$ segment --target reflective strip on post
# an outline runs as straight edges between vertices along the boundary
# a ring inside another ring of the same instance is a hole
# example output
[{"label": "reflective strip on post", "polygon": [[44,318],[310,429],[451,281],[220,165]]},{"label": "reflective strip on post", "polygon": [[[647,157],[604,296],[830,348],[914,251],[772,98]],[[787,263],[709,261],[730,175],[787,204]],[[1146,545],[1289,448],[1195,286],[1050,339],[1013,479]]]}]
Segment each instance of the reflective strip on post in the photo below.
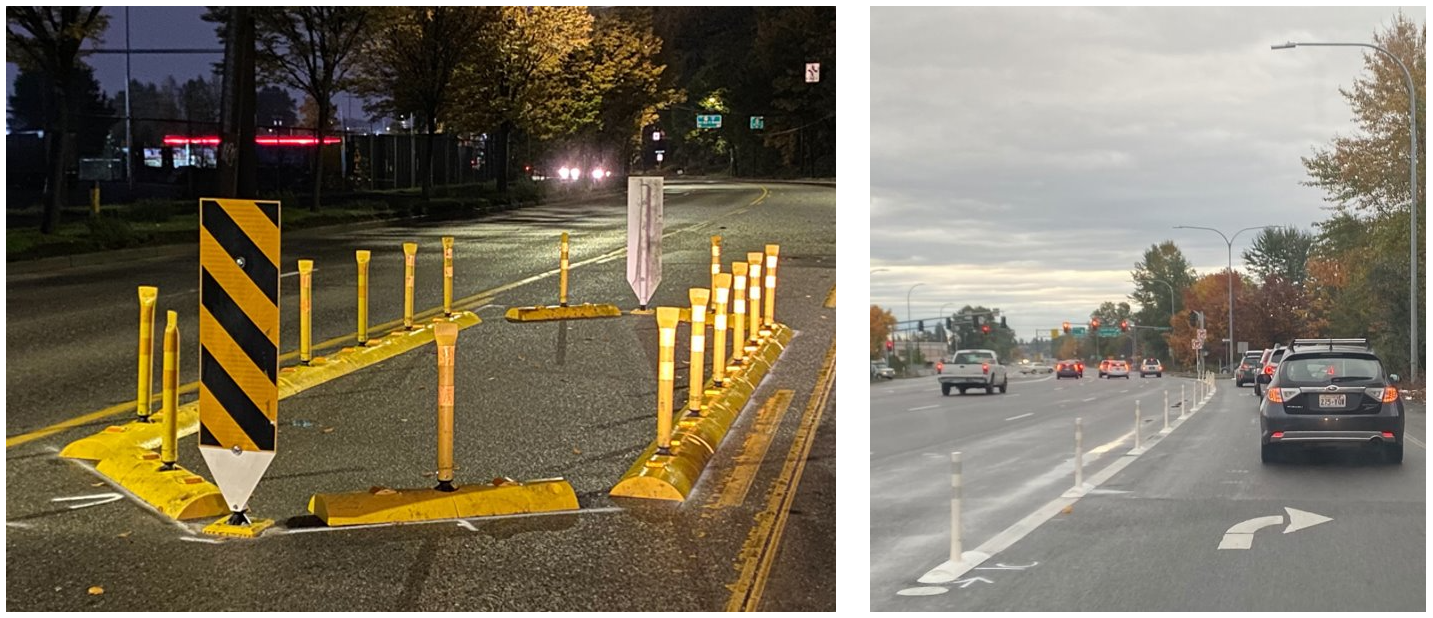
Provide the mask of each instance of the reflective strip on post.
[{"label": "reflective strip on post", "polygon": [[748,263],[739,261],[732,264],[734,316],[734,330],[732,338],[732,359],[734,364],[740,364],[744,358],[746,305],[746,291],[748,279]]},{"label": "reflective strip on post", "polygon": [[438,322],[434,328],[434,335],[438,353],[438,417],[437,472],[438,484],[437,489],[443,491],[452,491],[456,489],[453,485],[454,473],[454,380],[455,346],[459,328],[457,324],[450,322]]},{"label": "reflective strip on post", "polygon": [[166,470],[172,469],[177,461],[177,440],[178,436],[177,405],[179,355],[179,334],[176,311],[168,311],[163,343],[162,390],[161,410],[164,416],[161,449],[161,463]]},{"label": "reflective strip on post", "polygon": [[442,237],[444,277],[443,284],[444,312],[445,316],[452,317],[452,293],[453,271],[453,249],[454,237]]},{"label": "reflective strip on post", "polygon": [[308,365],[311,360],[311,274],[313,266],[312,260],[298,260],[297,264],[300,282],[300,362],[304,365]]},{"label": "reflective strip on post", "polygon": [[356,257],[358,268],[358,310],[357,339],[359,344],[365,344],[368,339],[368,266],[371,255],[369,250],[356,250]]},{"label": "reflective strip on post", "polygon": [[691,304],[690,362],[690,379],[688,409],[690,415],[699,415],[704,391],[705,315],[710,296],[710,291],[702,288],[691,288],[688,293]]},{"label": "reflective strip on post", "polygon": [[722,237],[718,235],[711,236],[711,273],[712,277],[711,290],[716,290],[718,287],[717,278],[721,271],[721,253]]},{"label": "reflective strip on post", "polygon": [[779,245],[769,244],[765,246],[765,289],[763,293],[765,301],[763,316],[763,324],[769,327],[775,323],[774,316],[774,307],[776,280],[776,269],[779,253]]},{"label": "reflective strip on post", "polygon": [[659,361],[657,409],[657,454],[670,456],[670,441],[673,423],[674,354],[676,330],[680,313],[679,307],[657,307],[656,314],[659,330]]},{"label": "reflective strip on post", "polygon": [[560,250],[560,267],[559,290],[559,306],[567,307],[567,300],[569,259],[569,236],[567,232],[561,233]]},{"label": "reflective strip on post", "polygon": [[413,314],[414,302],[414,273],[417,247],[417,243],[404,243],[403,248],[405,264],[404,293],[404,326],[406,330],[412,330],[414,326]]},{"label": "reflective strip on post", "polygon": [[713,382],[716,387],[723,386],[726,372],[727,308],[729,298],[732,275],[725,273],[719,273],[716,277],[713,338],[713,360],[712,364]]},{"label": "reflective strip on post", "polygon": [[138,291],[140,306],[140,319],[138,353],[139,358],[137,394],[137,411],[140,421],[146,421],[151,413],[152,375],[152,359],[154,315],[158,289],[152,286],[139,286]]}]

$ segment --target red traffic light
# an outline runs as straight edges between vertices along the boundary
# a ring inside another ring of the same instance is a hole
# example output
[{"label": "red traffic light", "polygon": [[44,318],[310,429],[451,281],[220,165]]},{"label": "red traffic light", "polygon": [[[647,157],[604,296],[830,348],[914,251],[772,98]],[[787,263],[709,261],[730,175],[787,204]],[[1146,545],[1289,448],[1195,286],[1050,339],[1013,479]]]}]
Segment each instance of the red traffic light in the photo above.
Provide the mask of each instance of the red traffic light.
[{"label": "red traffic light", "polygon": [[1100,322],[1098,318],[1091,318],[1090,324],[1091,328],[1098,328],[1100,324]]},{"label": "red traffic light", "polygon": [[1068,321],[1064,322],[1063,322],[1062,326],[1063,330],[1064,333],[1069,334],[1071,331],[1070,323]]},{"label": "red traffic light", "polygon": [[887,351],[891,351],[893,348],[893,341],[889,340],[888,339],[885,343],[885,347]]},{"label": "red traffic light", "polygon": [[1126,332],[1129,330],[1129,325],[1127,320],[1122,320],[1120,323],[1120,327],[1121,331]]},{"label": "red traffic light", "polygon": [[986,324],[981,326],[981,330],[983,334],[988,334],[992,331],[990,325]]}]

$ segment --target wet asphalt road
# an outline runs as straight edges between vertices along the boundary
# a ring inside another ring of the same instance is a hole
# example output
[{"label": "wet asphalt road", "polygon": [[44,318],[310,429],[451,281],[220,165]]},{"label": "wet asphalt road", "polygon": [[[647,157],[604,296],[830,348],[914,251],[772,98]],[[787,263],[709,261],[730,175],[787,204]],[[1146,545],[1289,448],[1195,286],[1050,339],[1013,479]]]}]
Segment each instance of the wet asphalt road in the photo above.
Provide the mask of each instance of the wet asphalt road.
[{"label": "wet asphalt road", "polygon": [[[254,515],[276,519],[277,528],[256,541],[199,542],[194,526],[177,526],[126,500],[73,510],[53,498],[110,493],[83,465],[57,458],[53,451],[104,422],[7,448],[7,609],[489,610],[512,609],[724,609],[753,557],[742,546],[761,541],[758,523],[780,505],[770,497],[793,482],[788,458],[806,461],[780,545],[774,550],[759,608],[834,610],[834,398],[817,398],[816,381],[833,341],[834,311],[823,304],[834,283],[834,188],[783,184],[695,183],[667,186],[663,281],[654,304],[683,304],[688,286],[707,284],[709,235],[723,234],[728,259],[772,241],[783,246],[777,314],[799,333],[725,441],[692,498],[682,507],[613,500],[605,493],[650,440],[654,431],[656,328],[650,316],[513,325],[500,317],[507,306],[556,303],[557,276],[535,277],[556,268],[559,232],[571,231],[574,264],[625,246],[624,197],[514,211],[475,221],[376,228],[314,239],[294,234],[285,241],[283,273],[300,257],[315,259],[315,342],[354,333],[354,248],[373,250],[370,310],[374,323],[401,317],[402,241],[419,241],[417,308],[441,305],[441,235],[456,236],[456,296],[485,320],[458,337],[457,384],[457,481],[565,476],[578,492],[581,510],[575,514],[344,530],[323,529],[304,509],[312,493],[431,485],[434,453],[435,352],[426,347],[298,394],[280,404],[279,454],[249,504]],[[133,398],[134,285],[159,285],[160,309],[177,308],[184,326],[185,382],[194,378],[197,256],[10,278],[7,312],[7,435],[12,437]],[[745,481],[734,462],[748,454],[754,410],[780,389],[795,394],[739,504],[718,506],[716,498],[729,484]],[[573,269],[570,300],[634,306],[621,254]],[[283,278],[281,308],[288,317],[297,309],[297,277]],[[181,440],[181,463],[205,473],[193,436]],[[802,421],[821,413],[809,455],[799,449]],[[282,350],[297,342],[297,320],[284,320]],[[104,586],[104,595],[86,595],[89,586]],[[54,333],[57,318],[73,328]]]},{"label": "wet asphalt road", "polygon": [[[1425,606],[1425,518],[1426,416],[1423,404],[1409,404],[1405,462],[1391,467],[1357,450],[1315,450],[1271,466],[1259,462],[1257,403],[1248,390],[1222,380],[1212,401],[1160,440],[1162,391],[1188,380],[1155,379],[1012,382],[1009,395],[942,399],[932,379],[872,384],[872,610],[884,611],[1162,611],[1423,610]],[[964,550],[970,552],[1059,497],[1073,485],[1073,417],[1084,419],[1085,448],[1104,451],[1085,460],[1085,480],[1125,458],[1132,445],[1134,398],[1143,402],[1146,451],[1090,494],[1047,521],[954,583],[924,584],[916,580],[948,558],[950,450],[964,452]],[[1225,532],[1240,521],[1278,515],[1284,524],[1255,533],[1249,550],[1218,549]],[[1287,507],[1333,519],[1283,536],[1290,519]],[[910,411],[934,403],[941,407]]]}]

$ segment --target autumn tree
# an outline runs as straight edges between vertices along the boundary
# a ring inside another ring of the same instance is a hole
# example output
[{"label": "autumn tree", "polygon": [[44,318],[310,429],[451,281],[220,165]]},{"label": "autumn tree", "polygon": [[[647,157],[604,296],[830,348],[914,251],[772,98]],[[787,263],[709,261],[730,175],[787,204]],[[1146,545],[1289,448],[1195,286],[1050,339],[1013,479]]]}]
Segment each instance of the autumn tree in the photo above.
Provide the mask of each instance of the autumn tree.
[{"label": "autumn tree", "polygon": [[[480,37],[493,9],[478,7],[375,7],[369,19],[380,26],[363,42],[357,56],[356,77],[351,90],[368,100],[365,111],[397,117],[412,115],[428,136],[420,160],[422,195],[426,200],[432,193],[432,166],[434,137],[442,124],[449,121],[459,102],[458,83],[459,69],[474,62],[481,43]],[[469,100],[464,106],[481,103]]]},{"label": "autumn tree", "polygon": [[45,131],[48,171],[46,186],[46,199],[40,232],[52,234],[59,223],[61,209],[66,201],[66,165],[73,156],[70,135],[75,128],[72,98],[76,80],[82,77],[81,46],[87,39],[98,42],[109,21],[99,7],[64,6],[60,7],[7,7],[7,62],[15,63],[22,69],[41,73],[47,76],[55,112]]},{"label": "autumn tree", "polygon": [[885,343],[890,337],[897,323],[896,317],[889,310],[885,310],[876,305],[871,305],[870,316],[871,320],[870,333],[870,359],[882,359],[885,354]]},{"label": "autumn tree", "polygon": [[615,148],[615,158],[625,172],[637,159],[636,154],[642,142],[641,129],[658,121],[658,111],[685,99],[684,94],[666,84],[664,76],[667,67],[658,58],[664,42],[653,32],[649,7],[614,7],[597,13],[593,26],[593,39],[582,66],[588,69],[588,92],[600,102],[594,136],[598,142]]},{"label": "autumn tree", "polygon": [[569,135],[596,120],[598,101],[581,95],[587,77],[574,71],[579,52],[592,44],[593,17],[585,7],[547,7],[487,7],[480,9],[484,17],[477,32],[475,61],[461,68],[462,97],[465,102],[460,122],[466,129],[490,131],[493,149],[493,160],[499,191],[506,191],[509,178],[510,142],[512,135],[519,130],[538,141]]},{"label": "autumn tree", "polygon": [[[1387,366],[1404,372],[1410,367],[1409,342],[1416,334],[1408,332],[1411,309],[1407,291],[1410,279],[1409,154],[1409,96],[1402,69],[1386,55],[1371,51],[1364,53],[1364,73],[1355,78],[1352,87],[1339,89],[1352,110],[1357,129],[1353,136],[1335,136],[1327,147],[1316,148],[1313,156],[1302,159],[1311,179],[1304,183],[1322,189],[1335,215],[1320,224],[1320,244],[1329,248],[1318,252],[1319,284],[1336,279],[1338,286],[1314,290],[1315,301],[1328,309],[1328,333],[1341,337],[1365,332]],[[1399,58],[1411,73],[1416,93],[1415,121],[1426,128],[1426,30],[1401,12],[1385,30],[1373,33],[1374,42]],[[1419,179],[1426,179],[1426,140],[1418,136],[1416,157]],[[1426,253],[1421,246],[1416,259],[1420,273],[1426,273]],[[1426,328],[1419,330],[1413,349],[1424,350]],[[1418,307],[1426,307],[1425,285],[1417,285]],[[1426,237],[1426,216],[1418,220],[1417,236]],[[1425,212],[1426,192],[1419,191],[1417,210]]]},{"label": "autumn tree", "polygon": [[310,207],[315,212],[320,208],[323,176],[322,143],[334,113],[333,98],[348,85],[350,73],[355,65],[354,56],[361,42],[370,36],[372,9],[362,6],[299,6],[295,7],[267,7],[255,9],[255,23],[259,65],[268,80],[303,92],[314,108],[315,120],[313,126],[317,143],[313,160],[313,185]]},{"label": "autumn tree", "polygon": [[1241,254],[1246,266],[1261,281],[1268,281],[1276,278],[1288,284],[1301,285],[1306,277],[1306,263],[1315,238],[1313,234],[1294,227],[1264,228],[1255,238],[1248,249]]}]

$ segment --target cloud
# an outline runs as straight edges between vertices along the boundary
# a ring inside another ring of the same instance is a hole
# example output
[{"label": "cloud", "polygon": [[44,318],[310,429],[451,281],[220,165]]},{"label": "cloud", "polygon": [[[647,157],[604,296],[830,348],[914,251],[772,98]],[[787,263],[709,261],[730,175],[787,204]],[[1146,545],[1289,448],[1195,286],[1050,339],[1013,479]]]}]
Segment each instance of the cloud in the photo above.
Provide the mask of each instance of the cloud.
[{"label": "cloud", "polygon": [[[1252,9],[874,8],[872,12],[871,266],[890,270],[871,274],[871,300],[905,317],[905,293],[913,283],[924,282],[910,297],[917,317],[933,317],[944,303],[1001,307],[1024,337],[1068,319],[1082,319],[1102,301],[1123,301],[1131,290],[1129,273],[1147,247],[1174,239],[1201,273],[1225,267],[1226,243],[1211,232],[1172,229],[1177,225],[1200,225],[1230,231],[1257,225],[1309,225],[1327,216],[1321,192],[1298,184],[1307,178],[1300,159],[1335,135],[1354,132],[1350,111],[1337,90],[1363,71],[1360,52],[1334,49],[1269,50],[1269,45],[1289,40],[1368,41],[1394,17],[1397,9],[1285,8]],[[1247,231],[1234,245],[1236,267],[1239,253],[1252,237]],[[1403,11],[1422,23],[1426,11],[1420,7]]]}]

